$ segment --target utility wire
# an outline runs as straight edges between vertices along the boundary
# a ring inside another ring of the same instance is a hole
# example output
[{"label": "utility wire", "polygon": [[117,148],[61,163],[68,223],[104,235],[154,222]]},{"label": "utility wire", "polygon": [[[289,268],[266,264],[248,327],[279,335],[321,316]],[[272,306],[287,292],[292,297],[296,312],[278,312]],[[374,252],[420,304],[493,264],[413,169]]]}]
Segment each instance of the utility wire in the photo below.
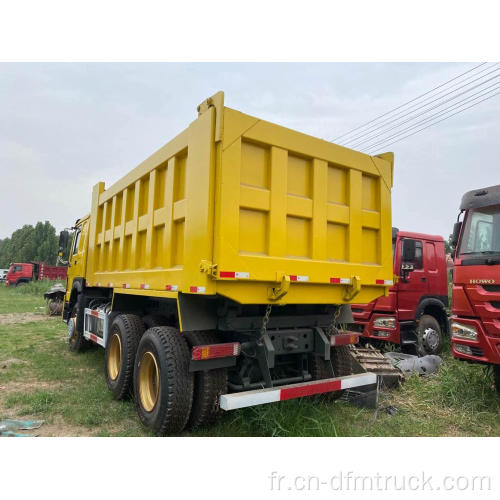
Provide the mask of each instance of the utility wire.
[{"label": "utility wire", "polygon": [[434,114],[433,115],[422,120],[388,137],[383,138],[369,144],[362,149],[370,149],[381,144],[383,144],[392,139],[402,134],[419,126],[424,123],[431,121],[452,111],[478,99],[499,89],[500,89],[500,85],[495,84],[487,88],[493,87],[492,89],[485,92],[488,89],[483,89],[480,91],[446,108],[446,109]]},{"label": "utility wire", "polygon": [[[500,92],[498,92],[485,98],[478,102],[456,112],[448,116],[426,126],[412,133],[398,139],[382,146],[385,148],[402,140],[412,136],[419,132],[431,127],[453,116],[473,107],[500,94]],[[371,152],[367,154],[372,154]]]},{"label": "utility wire", "polygon": [[342,138],[357,130],[361,129],[379,119],[415,101],[442,87],[466,74],[467,74],[484,65],[487,62],[484,62],[457,76],[432,89],[401,105],[383,114],[378,116],[371,120],[343,134],[333,139],[332,138],[332,142],[337,141]]},{"label": "utility wire", "polygon": [[[348,147],[355,148],[359,147],[366,143],[371,141],[388,133],[392,130],[396,129],[414,120],[419,117],[428,113],[433,110],[442,106],[449,102],[454,100],[461,96],[466,94],[479,87],[481,87],[485,84],[493,80],[497,80],[500,76],[498,73],[497,75],[484,81],[477,85],[471,87],[463,92],[457,93],[452,97],[441,102],[419,113],[413,115],[407,119],[381,131],[365,137],[351,145]],[[400,121],[403,117],[394,121]],[[492,88],[490,86],[485,88]],[[390,123],[386,124],[390,126]]]},{"label": "utility wire", "polygon": [[[379,134],[379,133],[373,133],[380,129],[386,128],[386,126],[398,121],[430,105],[435,102],[440,100],[449,95],[455,93],[460,89],[465,88],[491,74],[500,72],[500,67],[476,79],[449,92],[435,99],[437,95],[447,91],[449,88],[439,92],[419,103],[415,104],[409,108],[398,113],[392,117],[372,126],[360,134],[340,144],[352,148],[353,148]],[[457,97],[478,87],[497,77],[498,77],[498,73],[496,76],[485,80],[477,85],[471,87],[466,91],[457,94]],[[434,99],[426,104],[422,105],[425,101],[434,98]],[[459,84],[472,77],[469,77],[457,83]],[[418,106],[415,110],[408,112],[413,107]],[[455,98],[454,97],[443,102],[443,104]],[[486,69],[490,69],[500,63],[496,63],[496,64]],[[394,117],[404,114],[398,118]],[[429,109],[433,110],[436,106]],[[416,117],[421,116],[418,113]],[[478,73],[472,76],[477,76]],[[385,133],[383,130],[380,133]],[[452,87],[457,85],[456,83]]]}]

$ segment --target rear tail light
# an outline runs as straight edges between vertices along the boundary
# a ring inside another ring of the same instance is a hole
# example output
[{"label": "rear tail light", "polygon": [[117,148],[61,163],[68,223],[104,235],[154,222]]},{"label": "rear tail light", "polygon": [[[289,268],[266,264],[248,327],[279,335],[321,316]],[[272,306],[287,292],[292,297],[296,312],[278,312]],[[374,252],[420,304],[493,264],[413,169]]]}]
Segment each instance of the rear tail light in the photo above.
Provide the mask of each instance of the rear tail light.
[{"label": "rear tail light", "polygon": [[349,332],[344,334],[332,335],[330,338],[330,345],[333,346],[347,345],[354,344],[358,343],[360,334],[356,332]]},{"label": "rear tail light", "polygon": [[202,360],[218,358],[238,356],[241,351],[241,346],[239,342],[235,342],[233,343],[229,343],[206,345],[202,345],[193,347],[192,352],[192,360]]}]

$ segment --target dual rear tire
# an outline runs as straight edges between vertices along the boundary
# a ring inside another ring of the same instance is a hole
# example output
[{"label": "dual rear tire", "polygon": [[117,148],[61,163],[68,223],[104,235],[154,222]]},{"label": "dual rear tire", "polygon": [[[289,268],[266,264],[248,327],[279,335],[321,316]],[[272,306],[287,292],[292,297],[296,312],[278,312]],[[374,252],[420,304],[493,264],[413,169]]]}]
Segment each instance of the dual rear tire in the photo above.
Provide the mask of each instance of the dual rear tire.
[{"label": "dual rear tire", "polygon": [[137,413],[143,425],[154,430],[159,435],[178,433],[186,428],[191,430],[200,426],[205,426],[213,423],[219,411],[219,396],[227,391],[227,372],[225,368],[206,371],[189,372],[190,354],[192,346],[217,343],[216,335],[208,332],[189,332],[182,336],[178,330],[171,327],[161,326],[149,328],[141,339],[135,360],[134,381],[134,394]]},{"label": "dual rear tire", "polygon": [[216,335],[208,332],[189,332],[184,336],[175,328],[167,326],[152,326],[144,332],[144,318],[128,314],[121,314],[113,321],[107,343],[105,357],[105,371],[107,384],[115,399],[124,399],[133,394],[138,417],[144,426],[153,430],[159,435],[179,433],[186,428],[191,429],[213,423],[219,410],[219,396],[227,391],[227,369],[219,369],[194,373],[189,371],[190,357],[190,348],[196,345],[217,343]]}]

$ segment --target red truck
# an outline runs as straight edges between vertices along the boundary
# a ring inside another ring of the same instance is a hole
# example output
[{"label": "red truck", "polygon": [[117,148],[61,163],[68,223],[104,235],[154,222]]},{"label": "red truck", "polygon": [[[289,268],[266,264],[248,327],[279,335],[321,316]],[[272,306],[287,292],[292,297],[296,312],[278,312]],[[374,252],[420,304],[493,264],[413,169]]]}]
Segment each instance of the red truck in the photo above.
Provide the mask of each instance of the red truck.
[{"label": "red truck", "polygon": [[443,237],[404,231],[392,228],[393,250],[393,273],[399,276],[398,282],[390,288],[388,296],[383,296],[367,304],[357,304],[352,306],[353,317],[356,323],[355,328],[365,340],[369,339],[372,343],[380,345],[381,341],[400,345],[404,351],[420,354],[436,354],[440,352],[443,344],[443,335],[449,334],[449,325],[446,309],[448,305],[448,292],[445,247]]},{"label": "red truck", "polygon": [[457,358],[473,362],[493,365],[496,389],[500,394],[500,185],[468,191],[462,198],[459,217],[462,213],[464,217],[455,224],[451,243],[455,250],[452,299],[451,338],[453,355]]},{"label": "red truck", "polygon": [[12,263],[6,276],[6,286],[17,286],[32,281],[36,281],[45,279],[56,280],[65,280],[67,276],[67,266],[58,266],[48,265],[43,262],[31,262],[27,263]]}]

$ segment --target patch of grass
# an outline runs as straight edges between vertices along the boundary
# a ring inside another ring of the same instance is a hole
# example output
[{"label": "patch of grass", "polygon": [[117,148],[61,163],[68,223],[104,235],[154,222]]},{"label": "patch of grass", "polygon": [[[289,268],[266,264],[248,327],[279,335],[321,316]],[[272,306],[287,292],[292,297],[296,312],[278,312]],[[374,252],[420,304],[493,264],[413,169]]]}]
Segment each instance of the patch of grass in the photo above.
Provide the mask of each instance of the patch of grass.
[{"label": "patch of grass", "polygon": [[45,310],[45,302],[43,295],[23,294],[19,293],[15,288],[8,287],[0,283],[0,314],[30,312],[36,312]]},{"label": "patch of grass", "polygon": [[47,280],[43,281],[27,283],[18,287],[8,287],[0,283],[0,314],[11,313],[36,312],[44,312],[46,305],[43,295],[55,282]]}]

